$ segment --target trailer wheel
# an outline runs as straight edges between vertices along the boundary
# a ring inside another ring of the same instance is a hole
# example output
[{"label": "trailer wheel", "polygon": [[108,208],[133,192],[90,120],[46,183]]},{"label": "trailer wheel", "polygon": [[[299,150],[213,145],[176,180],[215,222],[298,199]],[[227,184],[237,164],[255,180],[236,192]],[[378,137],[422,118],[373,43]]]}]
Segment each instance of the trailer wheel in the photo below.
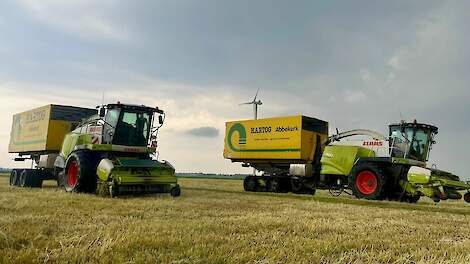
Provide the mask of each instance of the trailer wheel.
[{"label": "trailer wheel", "polygon": [[280,183],[278,179],[274,178],[270,178],[266,180],[266,191],[268,192],[272,192],[276,193],[280,192]]},{"label": "trailer wheel", "polygon": [[23,170],[22,170],[19,178],[19,182],[18,186],[23,187],[28,187],[29,185],[29,177],[27,172],[29,171],[25,169]]},{"label": "trailer wheel", "polygon": [[384,199],[385,189],[386,177],[382,171],[379,166],[369,163],[363,163],[356,166],[353,170],[349,178],[349,185],[355,196],[360,199],[379,200]]},{"label": "trailer wheel", "polygon": [[246,176],[243,183],[244,190],[247,191],[251,192],[255,191],[257,186],[257,182],[256,178],[251,176]]},{"label": "trailer wheel", "polygon": [[66,165],[64,176],[63,184],[67,192],[82,192],[91,193],[96,191],[97,179],[96,171],[97,163],[96,159],[94,154],[89,152],[83,151],[79,151],[71,154],[67,160]]},{"label": "trailer wheel", "polygon": [[37,188],[42,187],[42,172],[38,170],[34,169],[25,169],[21,171],[21,172],[19,180],[19,186],[24,187],[28,187]]},{"label": "trailer wheel", "polygon": [[306,194],[315,195],[316,191],[316,186],[314,182],[310,179],[296,178],[292,178],[290,179],[291,189],[294,194]]},{"label": "trailer wheel", "polygon": [[301,179],[295,178],[291,178],[290,183],[291,181],[291,188],[293,193],[297,194],[301,194],[303,189],[303,184]]},{"label": "trailer wheel", "polygon": [[10,176],[10,180],[9,182],[10,186],[18,186],[19,184],[18,185],[19,179],[18,171],[17,169],[13,169],[11,172]]}]

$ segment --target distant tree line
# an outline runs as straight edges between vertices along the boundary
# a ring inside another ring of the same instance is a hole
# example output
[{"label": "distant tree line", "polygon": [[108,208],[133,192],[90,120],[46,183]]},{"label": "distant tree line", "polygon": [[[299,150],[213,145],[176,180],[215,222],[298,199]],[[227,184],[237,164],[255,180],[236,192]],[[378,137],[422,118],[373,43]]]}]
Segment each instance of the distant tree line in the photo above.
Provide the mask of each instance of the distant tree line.
[{"label": "distant tree line", "polygon": [[0,166],[0,173],[7,173],[11,172],[11,169],[5,168],[1,168]]},{"label": "distant tree line", "polygon": [[177,178],[178,177],[187,178],[200,178],[219,179],[243,179],[248,175],[244,174],[226,174],[206,173],[201,173],[203,172],[196,173],[192,173],[183,172],[179,173],[176,173]]}]

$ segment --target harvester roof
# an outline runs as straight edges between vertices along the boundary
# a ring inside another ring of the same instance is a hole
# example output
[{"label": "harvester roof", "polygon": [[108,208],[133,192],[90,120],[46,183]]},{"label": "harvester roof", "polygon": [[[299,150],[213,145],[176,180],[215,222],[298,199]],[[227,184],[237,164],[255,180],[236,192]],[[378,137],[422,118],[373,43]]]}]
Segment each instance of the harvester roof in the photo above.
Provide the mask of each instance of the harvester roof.
[{"label": "harvester roof", "polygon": [[152,112],[163,113],[163,110],[162,110],[157,107],[150,107],[143,105],[123,104],[119,102],[115,104],[108,104],[107,107],[109,109],[118,109],[116,108],[122,109],[138,111],[147,112]]},{"label": "harvester roof", "polygon": [[413,122],[405,122],[390,124],[390,126],[401,126],[404,128],[420,128],[431,131],[432,133],[437,134],[438,134],[438,127],[435,126],[430,124],[420,123],[419,123],[415,121]]}]

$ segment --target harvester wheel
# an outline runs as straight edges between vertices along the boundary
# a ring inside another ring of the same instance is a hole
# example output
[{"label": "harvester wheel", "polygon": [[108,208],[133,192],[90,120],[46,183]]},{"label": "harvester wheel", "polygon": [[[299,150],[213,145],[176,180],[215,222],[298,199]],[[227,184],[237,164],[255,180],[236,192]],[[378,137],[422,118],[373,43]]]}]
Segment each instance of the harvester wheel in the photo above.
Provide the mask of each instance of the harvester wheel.
[{"label": "harvester wheel", "polygon": [[19,179],[19,174],[17,169],[13,169],[11,172],[10,177],[10,183],[9,181],[10,186],[18,186],[19,184],[18,185]]},{"label": "harvester wheel", "polygon": [[177,197],[181,195],[181,189],[179,185],[177,183],[177,185],[172,188],[171,187],[170,193],[172,197]]},{"label": "harvester wheel", "polygon": [[384,199],[385,193],[386,176],[385,176],[380,167],[375,164],[369,163],[363,163],[356,166],[349,177],[349,185],[355,196],[360,199],[379,200]]},{"label": "harvester wheel", "polygon": [[249,176],[245,177],[243,184],[245,192],[246,191],[252,192],[256,190],[257,185],[257,181],[255,177],[251,176]]},{"label": "harvester wheel", "polygon": [[71,154],[67,160],[66,164],[64,181],[63,184],[67,192],[84,192],[91,193],[96,191],[97,177],[96,173],[97,163],[96,159],[94,154],[86,151],[79,151]]}]

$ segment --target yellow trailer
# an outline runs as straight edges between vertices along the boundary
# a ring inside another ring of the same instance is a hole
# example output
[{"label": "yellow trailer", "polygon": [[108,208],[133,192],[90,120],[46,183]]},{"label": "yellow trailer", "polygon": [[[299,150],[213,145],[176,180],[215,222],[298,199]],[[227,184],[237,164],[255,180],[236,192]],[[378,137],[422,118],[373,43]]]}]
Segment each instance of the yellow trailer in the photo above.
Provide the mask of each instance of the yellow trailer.
[{"label": "yellow trailer", "polygon": [[247,176],[244,181],[244,189],[248,191],[264,190],[278,192],[283,192],[289,190],[284,187],[291,184],[286,181],[292,181],[297,188],[291,188],[295,192],[303,192],[310,193],[315,191],[313,177],[305,177],[301,179],[284,177],[283,174],[291,169],[298,170],[297,174],[312,175],[315,169],[313,165],[319,163],[324,148],[324,144],[328,139],[328,122],[307,116],[299,115],[295,116],[279,117],[263,119],[226,122],[226,128],[224,152],[224,157],[234,162],[241,162],[247,167],[253,167],[265,173],[261,176]]},{"label": "yellow trailer", "polygon": [[255,162],[286,160],[296,160],[300,162],[312,161],[315,157],[315,152],[317,145],[321,147],[322,143],[326,141],[328,137],[328,123],[318,119],[300,115],[293,116],[251,120],[234,121],[226,123],[226,129],[224,153],[224,157],[233,161],[244,161]]},{"label": "yellow trailer", "polygon": [[24,112],[13,115],[13,122],[10,136],[9,153],[17,153],[27,155],[41,153],[59,153],[64,136],[69,132],[84,118],[97,114],[97,110],[70,106],[56,105],[51,104]]}]

